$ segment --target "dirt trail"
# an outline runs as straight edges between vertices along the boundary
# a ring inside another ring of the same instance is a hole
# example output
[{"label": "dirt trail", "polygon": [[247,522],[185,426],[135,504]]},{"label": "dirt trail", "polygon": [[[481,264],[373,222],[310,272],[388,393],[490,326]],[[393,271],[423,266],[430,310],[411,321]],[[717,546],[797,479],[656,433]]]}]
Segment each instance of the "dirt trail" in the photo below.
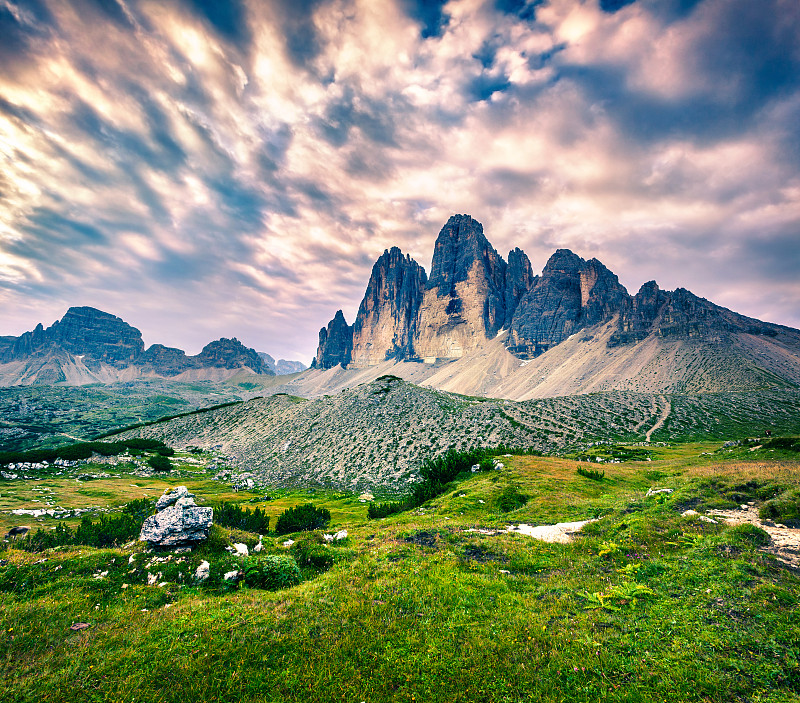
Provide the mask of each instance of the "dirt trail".
[{"label": "dirt trail", "polygon": [[729,524],[749,523],[757,526],[766,531],[770,536],[772,542],[763,550],[775,555],[778,560],[800,570],[800,529],[793,529],[783,525],[763,522],[759,519],[757,508],[751,505],[747,505],[738,510],[725,511],[721,510],[709,510],[708,515],[717,518],[721,518]]},{"label": "dirt trail", "polygon": [[659,397],[664,401],[665,405],[664,409],[656,422],[646,433],[646,442],[651,442],[651,435],[657,430],[662,427],[667,418],[668,418],[671,411],[671,404],[664,395]]}]

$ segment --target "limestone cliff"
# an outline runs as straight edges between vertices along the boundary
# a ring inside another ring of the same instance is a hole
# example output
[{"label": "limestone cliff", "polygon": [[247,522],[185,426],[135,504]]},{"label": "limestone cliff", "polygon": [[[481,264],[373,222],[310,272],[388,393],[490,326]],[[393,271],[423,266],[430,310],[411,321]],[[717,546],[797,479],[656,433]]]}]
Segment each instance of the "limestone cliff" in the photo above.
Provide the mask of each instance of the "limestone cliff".
[{"label": "limestone cliff", "polygon": [[316,357],[312,363],[312,368],[327,369],[340,365],[345,367],[350,363],[353,346],[353,328],[346,323],[342,310],[338,310],[333,318],[328,324],[326,328],[321,328],[319,332],[319,343]]},{"label": "limestone cliff", "polygon": [[618,278],[596,259],[586,261],[567,249],[559,249],[549,259],[541,275],[530,290],[519,303],[512,320],[507,344],[510,351],[523,358],[533,358],[563,341],[579,330],[610,318],[624,309],[629,300],[627,290],[619,283]]},{"label": "limestone cliff", "polygon": [[413,346],[416,356],[423,359],[457,358],[487,339],[492,339],[502,327],[506,318],[506,263],[484,236],[482,225],[467,215],[453,215],[439,233],[435,245],[431,272],[417,316]]},{"label": "limestone cliff", "polygon": [[359,308],[353,328],[351,367],[370,367],[389,359],[404,359],[413,356],[413,340],[416,327],[416,317],[421,304],[427,278],[424,269],[416,262],[396,247],[391,247],[375,262],[365,294]]}]

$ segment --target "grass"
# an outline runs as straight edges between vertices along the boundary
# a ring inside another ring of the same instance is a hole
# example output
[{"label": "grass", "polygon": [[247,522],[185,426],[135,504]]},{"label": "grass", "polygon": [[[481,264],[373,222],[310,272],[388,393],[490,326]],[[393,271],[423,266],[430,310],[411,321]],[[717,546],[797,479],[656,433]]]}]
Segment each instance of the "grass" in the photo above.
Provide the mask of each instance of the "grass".
[{"label": "grass", "polygon": [[[0,699],[12,701],[570,701],[800,701],[800,582],[797,574],[758,548],[764,537],[756,528],[729,527],[680,516],[685,502],[696,500],[699,507],[745,497],[759,504],[780,487],[786,491],[798,488],[798,461],[747,461],[700,455],[714,446],[654,447],[652,461],[606,465],[602,483],[577,476],[578,461],[540,457],[504,458],[505,469],[473,475],[413,512],[367,522],[365,505],[352,495],[323,491],[281,494],[258,505],[274,517],[287,507],[310,501],[331,510],[330,531],[347,528],[347,544],[329,547],[333,564],[326,570],[304,567],[302,584],[276,592],[245,588],[228,590],[218,581],[205,588],[174,576],[187,565],[159,564],[157,568],[175,580],[162,587],[147,585],[141,546],[110,550],[72,548],[41,555],[10,550],[0,555],[10,563],[0,569]],[[479,534],[466,529],[584,519],[599,516],[573,544],[546,544],[518,534]],[[203,501],[238,500],[247,506],[254,493],[229,494],[226,486],[202,476],[181,478]],[[121,476],[105,480],[102,491],[118,491],[109,503],[126,503],[136,482],[154,496],[167,481]],[[190,558],[213,558],[227,542],[258,539],[243,532],[216,530],[212,542]],[[526,504],[503,515],[494,505],[509,489],[529,497]],[[81,498],[69,484],[48,480],[64,500]],[[268,554],[287,554],[273,533],[263,539]],[[674,493],[645,499],[648,487],[673,487]],[[89,623],[87,630],[70,631],[74,622]]]}]

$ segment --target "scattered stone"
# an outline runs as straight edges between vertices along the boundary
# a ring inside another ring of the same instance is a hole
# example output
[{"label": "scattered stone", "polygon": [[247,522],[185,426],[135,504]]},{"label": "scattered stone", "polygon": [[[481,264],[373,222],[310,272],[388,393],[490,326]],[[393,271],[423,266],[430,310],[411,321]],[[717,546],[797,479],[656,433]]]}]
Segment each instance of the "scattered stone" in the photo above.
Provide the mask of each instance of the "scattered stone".
[{"label": "scattered stone", "polygon": [[661,494],[671,494],[674,489],[664,488],[651,488],[646,492],[646,497],[650,497]]},{"label": "scattered stone", "polygon": [[203,582],[209,578],[210,574],[210,563],[204,560],[197,568],[194,574],[194,579],[200,582]]},{"label": "scattered stone", "polygon": [[73,623],[70,627],[70,630],[74,631],[78,631],[86,629],[92,626],[88,623],[82,622]]},{"label": "scattered stone", "polygon": [[237,556],[249,556],[249,550],[246,544],[242,543],[234,543],[233,548]]},{"label": "scattered stone", "polygon": [[339,541],[347,538],[348,534],[347,530],[341,530],[333,534],[324,534],[323,539],[327,542]]},{"label": "scattered stone", "polygon": [[294,544],[294,540],[290,539],[286,539],[282,544],[283,547],[290,547]]},{"label": "scattered stone", "polygon": [[693,517],[698,516],[701,514],[697,511],[692,509],[691,509],[684,511],[682,514],[683,517]]},{"label": "scattered stone", "polygon": [[263,549],[264,548],[263,543],[263,538],[260,534],[259,536],[259,540],[258,544],[256,544],[253,550],[254,553],[260,553]]},{"label": "scattered stone", "polygon": [[225,581],[237,581],[239,577],[240,571],[236,570],[225,573],[223,577]]}]

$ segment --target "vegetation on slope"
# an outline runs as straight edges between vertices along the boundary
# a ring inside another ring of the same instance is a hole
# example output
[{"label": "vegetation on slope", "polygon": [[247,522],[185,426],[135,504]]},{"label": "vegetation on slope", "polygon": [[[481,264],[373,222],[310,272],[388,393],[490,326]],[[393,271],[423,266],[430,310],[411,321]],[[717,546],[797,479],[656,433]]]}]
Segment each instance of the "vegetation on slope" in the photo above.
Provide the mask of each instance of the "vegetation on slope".
[{"label": "vegetation on slope", "polygon": [[[0,682],[0,698],[5,700],[246,701],[681,701],[800,702],[800,582],[796,572],[764,550],[765,532],[751,526],[728,526],[681,515],[689,504],[702,513],[710,505],[762,504],[800,485],[797,461],[768,462],[757,450],[752,461],[704,456],[714,445],[687,445],[660,449],[652,461],[608,465],[601,483],[578,476],[575,461],[542,457],[511,457],[502,470],[472,474],[420,508],[381,520],[366,521],[362,504],[348,494],[318,494],[318,501],[331,511],[331,529],[347,528],[347,546],[323,546],[319,537],[296,535],[300,549],[282,547],[283,537],[265,537],[259,578],[265,579],[266,557],[295,559],[302,583],[270,592],[245,585],[227,589],[220,570],[236,562],[224,547],[234,541],[255,545],[257,535],[216,527],[209,542],[181,563],[134,547],[124,549],[62,548],[41,555],[9,548],[0,567],[0,654],[6,674]],[[497,530],[509,524],[566,521],[599,516],[573,544],[549,544]],[[185,576],[200,558],[215,562],[210,587],[200,588]],[[495,500],[512,486],[530,498],[525,505],[503,514]],[[285,494],[263,505],[273,519],[306,496]],[[196,492],[213,485],[200,477],[185,482]],[[645,498],[647,488],[670,487],[675,492]],[[130,491],[128,478],[116,481],[120,495]],[[148,585],[147,573],[163,576],[162,585]]]}]

